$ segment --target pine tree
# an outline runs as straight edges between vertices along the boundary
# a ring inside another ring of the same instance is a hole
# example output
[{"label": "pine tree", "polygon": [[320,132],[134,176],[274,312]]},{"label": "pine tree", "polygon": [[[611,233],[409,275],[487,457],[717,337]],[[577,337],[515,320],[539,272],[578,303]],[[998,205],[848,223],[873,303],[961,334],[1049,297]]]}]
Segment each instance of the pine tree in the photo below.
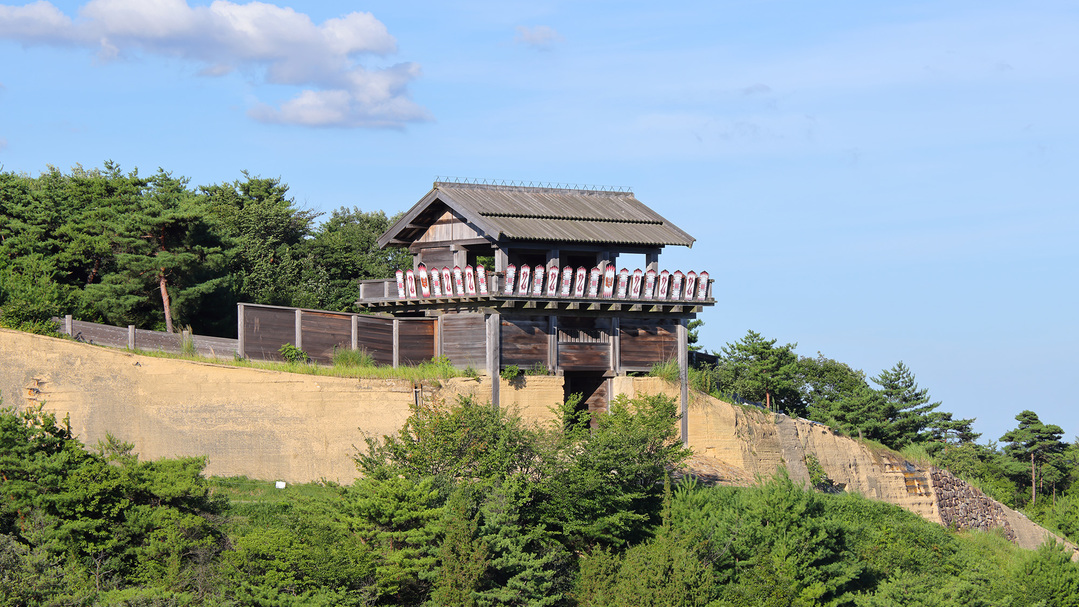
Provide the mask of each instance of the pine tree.
[{"label": "pine tree", "polygon": [[1060,441],[1065,431],[1057,425],[1044,425],[1033,411],[1025,410],[1016,416],[1019,426],[1001,437],[1001,441],[1008,443],[1003,447],[1006,454],[1018,460],[1029,459],[1031,472],[1031,505],[1036,503],[1038,476],[1038,465],[1046,463],[1052,456],[1063,452],[1067,445]]}]

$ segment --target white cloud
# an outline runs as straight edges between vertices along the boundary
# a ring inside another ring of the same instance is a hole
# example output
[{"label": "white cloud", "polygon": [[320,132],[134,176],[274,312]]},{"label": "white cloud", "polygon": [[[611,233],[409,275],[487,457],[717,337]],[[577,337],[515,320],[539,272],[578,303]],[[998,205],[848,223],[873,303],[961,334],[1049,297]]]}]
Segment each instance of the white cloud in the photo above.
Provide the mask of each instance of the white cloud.
[{"label": "white cloud", "polygon": [[0,37],[28,44],[77,45],[96,49],[101,60],[114,60],[136,52],[175,57],[203,64],[200,75],[221,76],[243,68],[261,68],[267,83],[300,87],[304,89],[278,110],[263,104],[249,112],[254,118],[271,122],[323,126],[402,126],[408,122],[430,119],[426,110],[409,99],[406,85],[421,73],[417,64],[403,63],[384,69],[366,69],[355,61],[358,55],[386,56],[396,51],[396,41],[372,14],[356,12],[315,25],[307,15],[288,8],[257,2],[242,4],[218,0],[207,6],[189,6],[186,0],[92,0],[81,8],[75,21],[48,2],[40,1],[20,7],[0,5]]},{"label": "white cloud", "polygon": [[537,49],[546,50],[550,49],[555,43],[561,42],[565,39],[558,32],[549,26],[540,25],[534,27],[518,26],[516,29],[515,42],[527,45]]}]

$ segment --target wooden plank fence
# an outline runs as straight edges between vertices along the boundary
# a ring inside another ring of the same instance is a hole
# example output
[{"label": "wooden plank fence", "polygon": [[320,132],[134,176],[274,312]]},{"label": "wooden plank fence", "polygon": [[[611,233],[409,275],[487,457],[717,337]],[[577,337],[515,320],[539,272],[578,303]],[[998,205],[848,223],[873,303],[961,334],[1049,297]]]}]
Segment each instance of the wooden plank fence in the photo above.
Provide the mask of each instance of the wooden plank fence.
[{"label": "wooden plank fence", "polygon": [[239,356],[267,360],[283,360],[278,351],[284,344],[291,344],[307,352],[313,361],[325,364],[332,363],[334,352],[339,349],[361,350],[372,356],[377,363],[396,367],[403,364],[415,364],[432,359],[437,354],[438,319],[433,317],[397,318],[350,313],[242,303],[238,307],[238,350]]},{"label": "wooden plank fence", "polygon": [[69,314],[62,319],[53,319],[61,325],[61,332],[71,336],[77,340],[93,344],[135,350],[168,352],[176,354],[183,353],[183,344],[185,339],[190,338],[195,353],[205,357],[220,358],[233,358],[238,351],[238,340],[234,339],[197,335],[186,332],[178,333],[170,333],[138,329],[133,325],[121,327],[76,320]]}]

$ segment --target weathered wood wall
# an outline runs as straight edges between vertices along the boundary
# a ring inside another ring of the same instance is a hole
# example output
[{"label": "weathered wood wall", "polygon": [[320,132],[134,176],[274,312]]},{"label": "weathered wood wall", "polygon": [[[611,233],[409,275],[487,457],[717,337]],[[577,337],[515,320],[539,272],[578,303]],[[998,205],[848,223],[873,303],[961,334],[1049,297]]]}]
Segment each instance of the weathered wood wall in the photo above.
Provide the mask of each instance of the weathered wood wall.
[{"label": "weathered wood wall", "polygon": [[471,367],[477,370],[486,369],[485,318],[484,313],[463,313],[461,314],[448,314],[441,317],[441,336],[442,352],[451,362],[455,367],[462,368]]},{"label": "weathered wood wall", "polygon": [[671,319],[659,319],[646,322],[642,321],[620,320],[619,327],[620,368],[627,370],[647,370],[657,363],[665,362],[674,358],[677,353],[677,328],[679,321]]},{"label": "weathered wood wall", "polygon": [[399,364],[416,365],[422,362],[430,360],[436,356],[436,318],[407,318],[399,319],[398,334]]},{"label": "weathered wood wall", "polygon": [[546,317],[512,318],[503,317],[501,329],[501,366],[516,365],[522,368],[532,367],[536,365],[546,366],[549,358],[550,320]]},{"label": "weathered wood wall", "polygon": [[392,319],[362,315],[357,315],[356,319],[357,325],[357,348],[372,357],[377,364],[393,366],[393,346],[394,340]]},{"label": "weathered wood wall", "polygon": [[243,350],[242,355],[248,358],[263,360],[282,361],[283,359],[278,351],[286,343],[295,345],[295,308],[267,307],[245,304],[242,315],[243,337]]},{"label": "weathered wood wall", "polygon": [[[63,319],[53,319],[59,323],[61,332],[73,336],[79,341],[99,345],[122,348],[132,348],[144,351],[161,351],[179,354],[183,352],[183,334],[115,326],[76,320],[68,316]],[[203,356],[222,358],[232,358],[237,351],[237,339],[206,336],[191,334],[190,338],[195,352]]]},{"label": "weathered wood wall", "polygon": [[326,312],[304,311],[301,316],[301,333],[303,350],[309,354],[315,360],[326,363],[332,362],[335,349],[351,349],[352,314]]}]

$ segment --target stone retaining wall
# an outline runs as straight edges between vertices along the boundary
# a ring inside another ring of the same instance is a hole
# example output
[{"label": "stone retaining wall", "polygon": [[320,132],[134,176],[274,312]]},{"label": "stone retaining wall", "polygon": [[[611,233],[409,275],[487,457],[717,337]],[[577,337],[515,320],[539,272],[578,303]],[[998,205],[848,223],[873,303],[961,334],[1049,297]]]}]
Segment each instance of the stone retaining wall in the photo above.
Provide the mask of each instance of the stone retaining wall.
[{"label": "stone retaining wall", "polygon": [[957,478],[946,470],[933,467],[930,471],[934,490],[936,494],[941,524],[957,530],[975,530],[988,531],[992,529],[1002,529],[1005,536],[1012,541],[1016,541],[1016,535],[1001,504],[984,495],[980,490]]}]

